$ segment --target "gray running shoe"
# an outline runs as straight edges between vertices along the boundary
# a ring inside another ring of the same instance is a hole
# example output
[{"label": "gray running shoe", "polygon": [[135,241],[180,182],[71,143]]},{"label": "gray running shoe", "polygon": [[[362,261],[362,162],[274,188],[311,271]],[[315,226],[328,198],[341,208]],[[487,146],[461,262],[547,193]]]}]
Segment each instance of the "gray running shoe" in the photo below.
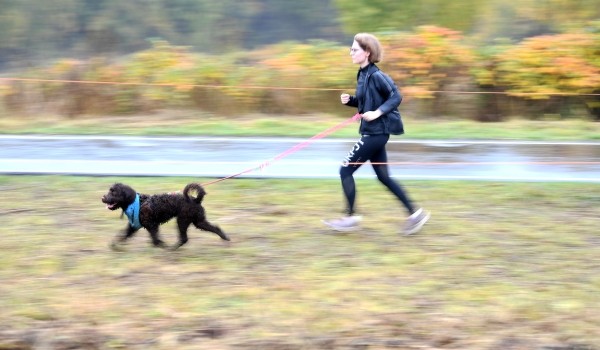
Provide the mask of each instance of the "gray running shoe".
[{"label": "gray running shoe", "polygon": [[358,228],[359,224],[362,219],[362,216],[347,216],[339,219],[329,220],[323,220],[323,223],[334,230],[339,231],[352,231]]},{"label": "gray running shoe", "polygon": [[404,230],[404,235],[411,235],[420,231],[423,225],[428,221],[430,217],[430,213],[425,211],[421,208],[410,216],[408,218],[405,225]]}]

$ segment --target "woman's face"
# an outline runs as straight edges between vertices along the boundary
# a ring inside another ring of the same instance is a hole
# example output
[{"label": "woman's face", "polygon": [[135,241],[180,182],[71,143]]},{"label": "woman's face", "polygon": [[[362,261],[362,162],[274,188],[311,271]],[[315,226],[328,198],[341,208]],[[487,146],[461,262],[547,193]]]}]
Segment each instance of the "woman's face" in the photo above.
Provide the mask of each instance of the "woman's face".
[{"label": "woman's face", "polygon": [[354,41],[350,50],[350,54],[352,58],[352,60],[354,64],[358,64],[362,67],[368,65],[369,61],[368,62],[369,54],[369,53],[363,50],[360,46],[357,41]]}]

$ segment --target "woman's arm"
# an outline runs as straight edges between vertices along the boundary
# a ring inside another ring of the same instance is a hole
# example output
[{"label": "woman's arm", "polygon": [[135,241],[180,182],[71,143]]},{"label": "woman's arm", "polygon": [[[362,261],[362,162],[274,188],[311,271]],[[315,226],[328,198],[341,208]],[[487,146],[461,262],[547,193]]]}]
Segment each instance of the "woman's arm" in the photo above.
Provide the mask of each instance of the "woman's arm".
[{"label": "woman's arm", "polygon": [[352,107],[358,107],[358,102],[355,96],[344,93],[345,94],[341,94],[341,101],[344,105]]},{"label": "woman's arm", "polygon": [[381,113],[381,115],[387,114],[397,108],[400,104],[402,100],[402,96],[391,78],[380,71],[379,71],[374,74],[373,75],[375,86],[378,91],[380,95],[385,100],[382,105],[377,108]]},{"label": "woman's arm", "polygon": [[402,101],[402,97],[399,92],[392,79],[386,75],[379,71],[374,73],[371,78],[378,93],[384,101],[377,109],[363,113],[362,118],[367,121],[371,121],[378,118],[383,115],[389,113],[398,107]]}]

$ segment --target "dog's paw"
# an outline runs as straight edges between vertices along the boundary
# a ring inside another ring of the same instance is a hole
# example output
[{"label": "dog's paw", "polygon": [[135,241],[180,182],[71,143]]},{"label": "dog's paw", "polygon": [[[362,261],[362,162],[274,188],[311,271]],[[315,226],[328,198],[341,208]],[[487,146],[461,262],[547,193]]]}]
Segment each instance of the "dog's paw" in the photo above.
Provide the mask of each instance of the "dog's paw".
[{"label": "dog's paw", "polygon": [[167,249],[171,251],[175,251],[183,245],[179,244],[176,244],[174,245],[167,248]]},{"label": "dog's paw", "polygon": [[117,241],[112,241],[109,245],[110,249],[114,251],[121,252],[125,251],[125,250],[122,243],[120,243]]},{"label": "dog's paw", "polygon": [[152,242],[153,246],[160,248],[166,249],[169,248],[167,244],[163,241],[161,240],[157,240]]}]

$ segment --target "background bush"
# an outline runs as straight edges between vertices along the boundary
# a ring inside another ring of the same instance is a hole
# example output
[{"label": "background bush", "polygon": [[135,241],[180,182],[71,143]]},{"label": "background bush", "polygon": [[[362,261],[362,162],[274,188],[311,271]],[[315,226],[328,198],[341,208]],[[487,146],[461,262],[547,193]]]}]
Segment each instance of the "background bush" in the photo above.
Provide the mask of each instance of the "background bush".
[{"label": "background bush", "polygon": [[[191,108],[229,115],[253,113],[290,114],[340,113],[338,98],[340,92],[354,92],[357,67],[351,65],[348,50],[349,46],[327,41],[287,42],[265,46],[252,50],[212,55],[195,53],[188,47],[178,46],[156,39],[151,48],[114,60],[99,58],[85,60],[61,59],[45,67],[37,67],[15,74],[31,80],[6,79],[0,82],[3,113],[20,114],[57,113],[74,117],[87,114],[124,114],[143,113],[172,108]],[[403,111],[420,116],[469,118],[484,121],[500,121],[512,116],[532,118],[593,118],[600,120],[599,96],[592,95],[600,93],[600,30],[531,37],[515,44],[495,44],[476,49],[458,31],[436,26],[421,26],[410,32],[383,33],[379,35],[385,47],[385,58],[380,67],[394,78],[405,96]]]}]

